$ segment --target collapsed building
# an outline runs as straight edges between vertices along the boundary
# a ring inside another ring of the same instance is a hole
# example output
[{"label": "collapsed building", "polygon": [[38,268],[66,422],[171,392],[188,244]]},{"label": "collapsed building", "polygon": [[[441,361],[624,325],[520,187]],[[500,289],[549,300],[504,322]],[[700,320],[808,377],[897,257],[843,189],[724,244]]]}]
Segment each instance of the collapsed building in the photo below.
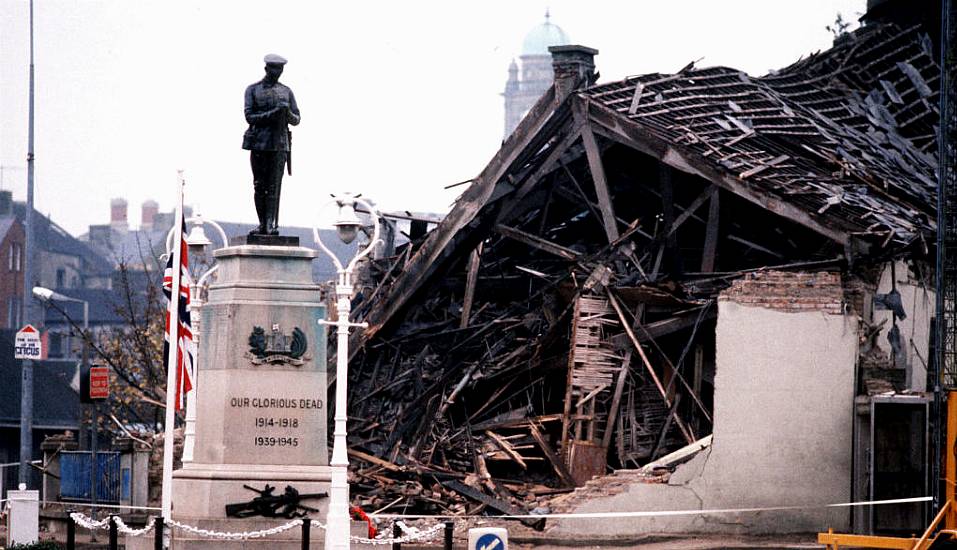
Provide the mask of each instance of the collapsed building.
[{"label": "collapsed building", "polygon": [[[852,513],[815,506],[858,500],[919,496],[927,493],[927,367],[933,310],[933,262],[938,68],[930,41],[920,28],[872,23],[837,39],[833,47],[761,78],[723,67],[687,67],[675,74],[648,74],[596,85],[593,48],[552,46],[555,81],[433,231],[373,263],[352,311],[370,326],[353,337],[349,390],[350,442],[354,499],[366,509],[446,514],[545,511],[671,510],[790,506],[795,509],[757,514],[649,518],[622,523],[611,519],[561,520],[549,528],[577,533],[624,531],[800,531],[850,527]],[[926,507],[921,503],[854,511],[854,526],[875,531],[914,530],[926,523]],[[617,494],[588,490],[589,479],[610,474],[619,480]]]}]

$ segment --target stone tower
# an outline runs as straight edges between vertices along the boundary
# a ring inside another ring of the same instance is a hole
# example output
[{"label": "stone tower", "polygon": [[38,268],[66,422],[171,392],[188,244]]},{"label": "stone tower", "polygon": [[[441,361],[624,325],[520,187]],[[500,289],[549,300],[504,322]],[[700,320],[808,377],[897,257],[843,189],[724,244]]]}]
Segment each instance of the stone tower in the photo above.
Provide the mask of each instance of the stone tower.
[{"label": "stone tower", "polygon": [[558,26],[550,22],[550,14],[546,10],[544,22],[531,29],[523,40],[522,51],[519,57],[520,65],[513,59],[508,70],[509,76],[503,93],[505,106],[505,119],[504,138],[508,137],[528,111],[553,82],[553,71],[548,47],[558,45],[566,45],[570,43],[568,35]]}]

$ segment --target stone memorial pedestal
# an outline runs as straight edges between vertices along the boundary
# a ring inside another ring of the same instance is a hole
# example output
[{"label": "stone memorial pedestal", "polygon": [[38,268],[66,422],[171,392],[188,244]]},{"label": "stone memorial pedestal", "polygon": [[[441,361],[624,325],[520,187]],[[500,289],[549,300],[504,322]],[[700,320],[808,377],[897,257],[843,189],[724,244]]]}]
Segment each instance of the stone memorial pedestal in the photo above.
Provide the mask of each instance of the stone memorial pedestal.
[{"label": "stone memorial pedestal", "polygon": [[[300,493],[329,493],[329,474],[327,445],[326,366],[326,329],[316,321],[325,317],[319,286],[312,282],[312,262],[318,252],[304,247],[244,244],[215,251],[219,266],[217,282],[211,286],[202,314],[198,361],[196,438],[193,459],[173,474],[173,520],[215,531],[249,532],[286,523],[286,518],[227,518],[226,505],[249,502],[258,495],[245,486],[263,490],[267,484],[275,488],[273,495],[281,496],[288,485]],[[262,548],[297,547],[301,531],[297,528],[278,536],[242,542],[242,546]],[[222,541],[196,537],[174,530],[173,542],[176,548],[220,548]],[[308,498],[301,503],[317,510],[308,512],[309,518],[325,520],[328,498]],[[313,547],[322,547],[324,532],[315,528],[312,533]]]}]

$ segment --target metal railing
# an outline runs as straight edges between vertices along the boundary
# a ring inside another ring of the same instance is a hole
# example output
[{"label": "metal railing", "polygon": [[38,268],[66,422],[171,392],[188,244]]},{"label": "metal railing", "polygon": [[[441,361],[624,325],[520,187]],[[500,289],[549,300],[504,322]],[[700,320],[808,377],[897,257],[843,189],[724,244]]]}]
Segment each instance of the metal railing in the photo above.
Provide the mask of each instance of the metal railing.
[{"label": "metal railing", "polygon": [[[62,499],[80,502],[90,502],[92,498],[91,491],[92,464],[90,451],[63,451],[60,457],[60,495]],[[96,501],[102,503],[120,503],[122,491],[122,481],[120,463],[120,452],[97,452],[97,470]]]}]

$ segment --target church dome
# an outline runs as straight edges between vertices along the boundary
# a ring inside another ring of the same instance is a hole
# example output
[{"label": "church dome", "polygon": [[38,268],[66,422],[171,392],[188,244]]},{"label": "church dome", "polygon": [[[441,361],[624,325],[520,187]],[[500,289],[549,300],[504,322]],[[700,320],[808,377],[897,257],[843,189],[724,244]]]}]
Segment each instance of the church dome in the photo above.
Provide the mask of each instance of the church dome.
[{"label": "church dome", "polygon": [[522,55],[550,55],[547,47],[558,45],[566,45],[570,43],[568,35],[559,27],[550,22],[550,14],[546,11],[545,18],[545,22],[533,28],[524,38],[522,50]]}]

